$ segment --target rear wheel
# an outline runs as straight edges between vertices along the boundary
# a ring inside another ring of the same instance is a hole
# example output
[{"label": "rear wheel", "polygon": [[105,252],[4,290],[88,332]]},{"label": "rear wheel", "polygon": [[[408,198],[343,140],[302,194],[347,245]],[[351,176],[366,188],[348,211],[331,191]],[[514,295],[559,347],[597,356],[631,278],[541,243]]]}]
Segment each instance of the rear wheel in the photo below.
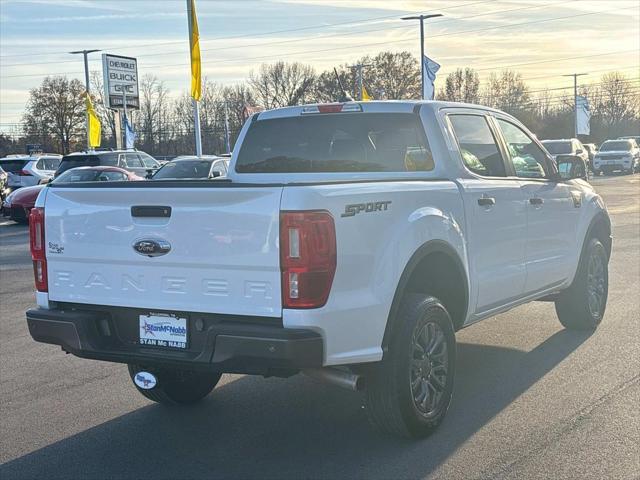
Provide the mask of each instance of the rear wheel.
[{"label": "rear wheel", "polygon": [[455,336],[451,319],[446,309],[437,298],[419,295],[407,295],[398,313],[397,328],[382,362],[374,366],[366,379],[366,401],[369,420],[378,428],[384,432],[407,437],[422,437],[431,433],[442,421],[449,406],[452,394],[455,369]]},{"label": "rear wheel", "polygon": [[[184,405],[196,403],[209,394],[217,384],[221,377],[221,373],[199,372],[188,370],[180,370],[168,368],[150,369],[140,365],[130,364],[128,368],[130,376],[137,390],[144,396],[150,400],[160,403],[170,405]],[[135,376],[142,371],[150,371],[157,379],[157,383],[153,388],[149,389],[140,388],[136,383]]]},{"label": "rear wheel", "polygon": [[556,311],[559,319],[563,326],[569,329],[592,330],[596,328],[601,321],[605,311],[608,294],[608,258],[605,248],[597,238],[591,238],[581,259],[573,284],[559,296],[555,303]]}]

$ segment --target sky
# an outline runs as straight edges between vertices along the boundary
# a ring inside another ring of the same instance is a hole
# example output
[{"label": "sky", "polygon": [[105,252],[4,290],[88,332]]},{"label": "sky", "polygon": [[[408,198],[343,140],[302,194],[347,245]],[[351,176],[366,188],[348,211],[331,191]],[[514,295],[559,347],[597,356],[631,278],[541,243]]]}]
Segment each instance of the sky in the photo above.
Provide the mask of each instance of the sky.
[{"label": "sky", "polygon": [[[443,85],[446,74],[458,68],[474,67],[482,78],[509,67],[519,71],[534,91],[545,88],[564,89],[572,86],[572,80],[562,74],[589,72],[580,82],[596,84],[606,71],[620,70],[640,87],[640,0],[226,0],[197,0],[197,6],[204,76],[221,84],[231,84],[243,80],[261,64],[280,60],[306,62],[319,71],[386,50],[407,50],[419,56],[419,31],[417,22],[399,20],[404,15],[422,13],[442,13],[443,17],[429,20],[426,26],[426,53],[442,65],[435,88]],[[161,79],[175,96],[187,89],[190,81],[186,7],[186,0],[0,0],[0,131],[9,131],[20,119],[31,88],[37,87],[46,75],[63,74],[83,80],[82,57],[67,54],[72,50],[97,48],[109,53],[137,57],[139,75],[152,74]],[[90,70],[101,71],[100,52],[90,55]]]}]

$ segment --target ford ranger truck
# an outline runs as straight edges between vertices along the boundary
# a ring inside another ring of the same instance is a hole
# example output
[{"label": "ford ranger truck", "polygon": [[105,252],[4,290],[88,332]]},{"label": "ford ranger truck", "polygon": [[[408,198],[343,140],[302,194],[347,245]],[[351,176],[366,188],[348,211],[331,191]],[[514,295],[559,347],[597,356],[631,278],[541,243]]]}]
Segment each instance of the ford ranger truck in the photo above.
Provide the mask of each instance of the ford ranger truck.
[{"label": "ford ranger truck", "polygon": [[170,404],[191,404],[211,393],[223,372],[286,377],[300,372],[363,393],[369,419],[384,432],[413,437],[425,436],[441,423],[450,403],[454,381],[457,330],[533,300],[554,301],[560,322],[568,329],[595,329],[603,317],[607,298],[611,227],[604,201],[585,180],[571,177],[578,160],[569,157],[557,166],[533,134],[512,116],[483,106],[425,101],[369,101],[297,106],[256,113],[243,126],[231,159],[228,177],[205,180],[152,180],[141,182],[52,183],[44,189],[30,215],[30,238],[38,306],[25,314],[34,340],[54,344],[79,357],[127,364],[136,389],[150,400]]}]

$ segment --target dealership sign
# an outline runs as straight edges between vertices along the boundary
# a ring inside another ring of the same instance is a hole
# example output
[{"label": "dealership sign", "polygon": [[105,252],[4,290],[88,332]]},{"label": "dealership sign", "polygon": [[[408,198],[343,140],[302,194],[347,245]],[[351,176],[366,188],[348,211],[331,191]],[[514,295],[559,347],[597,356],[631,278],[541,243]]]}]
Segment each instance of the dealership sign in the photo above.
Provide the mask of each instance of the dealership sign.
[{"label": "dealership sign", "polygon": [[139,95],[138,82],[137,61],[135,58],[106,54],[102,54],[105,97],[108,108],[123,108],[123,104],[125,97],[127,108],[139,109]]}]

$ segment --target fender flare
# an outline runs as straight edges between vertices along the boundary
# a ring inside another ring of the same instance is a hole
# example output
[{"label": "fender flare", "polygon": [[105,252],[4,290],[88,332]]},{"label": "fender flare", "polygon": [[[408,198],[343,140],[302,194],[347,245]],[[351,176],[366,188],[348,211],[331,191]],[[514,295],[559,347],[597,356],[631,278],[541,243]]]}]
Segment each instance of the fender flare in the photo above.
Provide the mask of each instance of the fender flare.
[{"label": "fender flare", "polygon": [[[407,263],[400,277],[393,299],[386,325],[382,343],[383,355],[386,351],[395,327],[398,310],[406,287],[412,275],[419,264],[424,258],[433,253],[441,253],[446,255],[454,262],[457,267],[458,271],[464,282],[465,318],[469,307],[469,283],[466,270],[462,261],[454,248],[444,241],[440,240],[431,240],[420,246],[413,254]],[[462,325],[454,325],[455,330],[459,329]]]},{"label": "fender flare", "polygon": [[582,244],[580,252],[579,262],[581,262],[583,258],[587,244],[587,240],[593,236],[593,233],[597,226],[604,223],[608,237],[604,245],[608,257],[610,260],[612,248],[611,221],[609,215],[604,211],[599,211],[592,219],[582,240]]}]

